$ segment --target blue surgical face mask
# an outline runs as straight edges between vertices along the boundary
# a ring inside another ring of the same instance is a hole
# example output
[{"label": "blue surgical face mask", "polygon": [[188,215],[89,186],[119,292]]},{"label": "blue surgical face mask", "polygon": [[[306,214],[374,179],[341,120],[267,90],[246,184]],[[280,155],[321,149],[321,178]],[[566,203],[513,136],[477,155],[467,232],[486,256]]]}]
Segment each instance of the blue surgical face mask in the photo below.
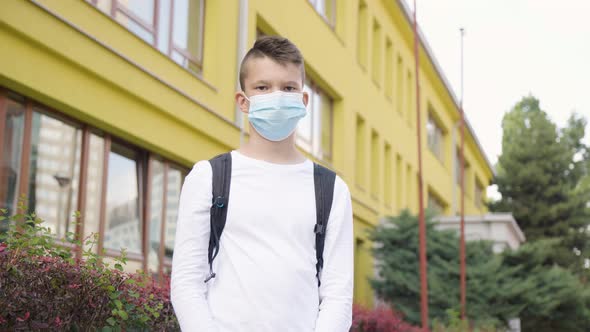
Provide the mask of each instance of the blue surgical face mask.
[{"label": "blue surgical face mask", "polygon": [[282,141],[291,135],[295,130],[299,120],[306,115],[306,109],[303,100],[303,93],[293,93],[280,91],[276,91],[271,93],[252,96],[249,98],[245,97],[250,103],[248,118],[255,130],[263,137],[271,141]]}]

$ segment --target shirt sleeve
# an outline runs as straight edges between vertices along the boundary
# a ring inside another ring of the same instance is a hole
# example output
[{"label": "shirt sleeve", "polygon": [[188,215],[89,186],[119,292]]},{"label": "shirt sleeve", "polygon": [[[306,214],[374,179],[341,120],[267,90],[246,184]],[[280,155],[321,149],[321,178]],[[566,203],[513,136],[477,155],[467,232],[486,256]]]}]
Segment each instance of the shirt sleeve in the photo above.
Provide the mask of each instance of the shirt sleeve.
[{"label": "shirt sleeve", "polygon": [[204,281],[208,273],[208,248],[210,229],[210,211],[212,192],[212,170],[208,161],[199,161],[186,177],[181,190],[171,276],[171,301],[182,331],[201,332],[217,331],[214,320],[209,309],[207,298],[207,286]]},{"label": "shirt sleeve", "polygon": [[353,280],[354,273],[353,266],[353,223],[351,197],[347,186],[341,178],[337,176],[335,184],[334,198],[327,227],[324,251],[324,265],[320,276],[321,284],[319,290],[320,302],[318,318],[316,324],[315,332],[349,332],[352,322]]}]

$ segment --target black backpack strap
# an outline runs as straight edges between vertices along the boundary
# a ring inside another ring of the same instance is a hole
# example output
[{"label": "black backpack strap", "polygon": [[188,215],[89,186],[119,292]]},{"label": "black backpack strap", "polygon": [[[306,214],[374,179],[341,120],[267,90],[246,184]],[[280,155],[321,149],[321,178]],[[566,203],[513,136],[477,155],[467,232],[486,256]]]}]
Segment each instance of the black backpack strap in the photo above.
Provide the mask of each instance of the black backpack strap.
[{"label": "black backpack strap", "polygon": [[210,234],[208,252],[208,262],[210,269],[209,275],[203,282],[207,282],[216,276],[212,268],[213,261],[219,252],[220,240],[226,221],[228,208],[232,165],[231,153],[226,153],[217,156],[209,160],[212,168],[212,205],[210,211]]},{"label": "black backpack strap", "polygon": [[323,267],[323,253],[325,241],[327,225],[331,209],[333,199],[335,179],[336,174],[332,171],[314,162],[314,180],[316,209],[316,224],[314,228],[314,232],[316,235],[315,244],[316,242],[316,256],[317,260],[316,267],[316,276],[318,280],[318,288],[321,284],[320,277],[320,273]]}]

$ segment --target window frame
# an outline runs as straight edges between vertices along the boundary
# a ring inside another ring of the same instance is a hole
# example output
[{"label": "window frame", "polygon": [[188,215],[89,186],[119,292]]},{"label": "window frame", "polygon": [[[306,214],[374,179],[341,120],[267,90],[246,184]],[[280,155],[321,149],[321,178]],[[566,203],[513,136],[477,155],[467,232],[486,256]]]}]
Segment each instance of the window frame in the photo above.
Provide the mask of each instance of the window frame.
[{"label": "window frame", "polygon": [[[461,151],[460,147],[456,147],[455,150],[455,171],[454,169],[456,180],[456,185],[461,189],[461,178],[460,174],[461,168],[461,158],[460,160],[461,155]],[[469,186],[470,185],[469,180],[468,174],[471,164],[467,161],[466,152],[463,157],[464,165],[463,164],[464,174],[464,181],[465,195],[470,197],[470,193]]]},{"label": "window frame", "polygon": [[[176,0],[169,0],[170,4],[168,22],[168,43],[166,53],[158,47],[161,36],[159,32],[160,22],[160,11],[162,7],[161,0],[154,0],[153,17],[151,23],[138,16],[120,0],[107,0],[110,4],[110,12],[107,13],[98,7],[98,0],[85,0],[99,11],[110,17],[111,19],[137,37],[154,48],[161,53],[165,55],[172,61],[192,73],[201,75],[203,71],[203,60],[205,29],[205,4],[206,0],[199,0],[200,12],[200,22],[199,20],[201,34],[197,51],[198,54],[191,54],[190,51],[176,45],[173,40],[173,36],[174,26],[173,22],[174,16],[174,4]],[[151,43],[134,32],[127,26],[120,22],[117,16],[119,13],[148,32],[149,32],[153,39]],[[173,57],[174,52],[179,53],[183,58],[182,64],[176,61]],[[190,64],[194,65],[199,71],[192,70]],[[186,66],[183,62],[187,62]]]},{"label": "window frame", "polygon": [[[337,20],[337,7],[336,7],[338,2],[336,0],[323,0],[326,3],[329,1],[332,3],[332,17],[329,17],[329,15],[325,15],[319,12],[318,6],[318,2],[322,0],[308,0],[308,2],[312,7],[317,14],[326,22],[331,29],[335,29]],[[327,13],[326,7],[324,10]]]},{"label": "window frame", "polygon": [[[431,209],[436,208],[441,208],[439,209],[434,209],[437,211],[434,211],[440,215],[443,215],[448,206],[448,204],[442,200],[438,194],[436,194],[432,188],[429,188],[428,191],[427,208]],[[433,203],[437,206],[432,206],[431,203]]]},{"label": "window frame", "polygon": [[[299,127],[297,128],[295,133],[296,137],[296,144],[311,155],[325,161],[332,162],[333,158],[334,126],[334,99],[329,95],[310,78],[306,78],[305,84],[309,88],[310,92],[307,109],[308,114],[306,115],[311,117],[310,122],[310,129],[311,131],[310,140],[308,140],[299,134]],[[329,144],[330,148],[329,153],[323,150],[322,131],[322,110],[314,110],[314,98],[318,95],[327,98],[329,102],[329,117],[330,135]],[[315,120],[319,120],[320,124],[319,136],[316,138],[316,132],[314,129],[316,125]],[[318,114],[316,119],[316,112]]]},{"label": "window frame", "polygon": [[[24,195],[28,197],[31,144],[33,111],[38,112],[81,130],[81,151],[79,167],[77,200],[75,210],[84,213],[86,208],[88,189],[88,179],[90,152],[90,141],[91,135],[95,135],[105,140],[102,148],[102,168],[99,204],[98,230],[99,238],[95,251],[103,258],[112,258],[121,255],[121,250],[106,249],[103,256],[105,227],[106,223],[106,196],[108,189],[108,176],[109,156],[113,143],[132,150],[138,155],[136,159],[138,194],[138,209],[141,228],[141,253],[127,253],[127,259],[141,264],[142,270],[147,271],[148,255],[147,247],[149,239],[149,225],[151,185],[150,160],[155,159],[161,160],[166,167],[165,180],[168,186],[168,169],[175,169],[180,171],[182,179],[190,172],[189,168],[140,147],[46,106],[27,97],[22,97],[22,102],[25,110],[25,118],[23,136],[23,146],[17,191],[18,197]],[[6,106],[11,95],[22,96],[0,86],[0,129],[5,128]],[[171,268],[171,261],[164,258],[164,246],[160,247],[158,268],[155,272],[159,280],[163,280],[164,268]],[[72,249],[76,258],[82,258],[83,243],[79,246],[70,243],[61,238],[56,238],[56,242]],[[84,229],[85,223],[83,214],[75,226],[75,233],[78,239],[83,239],[85,235]],[[162,216],[160,241],[165,241],[165,215]],[[0,134],[0,163],[2,163],[4,146],[4,137]]]},{"label": "window frame", "polygon": [[484,205],[484,201],[485,193],[484,195],[485,190],[484,186],[481,182],[477,176],[475,179],[474,197],[474,201],[475,205],[478,209],[482,209]]},{"label": "window frame", "polygon": [[[426,125],[427,145],[432,154],[444,165],[445,161],[445,140],[446,132],[444,128],[440,123],[440,122],[434,114],[434,111],[429,104],[428,111],[428,115]],[[432,123],[434,130],[435,139],[439,138],[438,145],[439,151],[435,151],[434,147],[430,140],[430,133],[428,130],[428,126]]]}]

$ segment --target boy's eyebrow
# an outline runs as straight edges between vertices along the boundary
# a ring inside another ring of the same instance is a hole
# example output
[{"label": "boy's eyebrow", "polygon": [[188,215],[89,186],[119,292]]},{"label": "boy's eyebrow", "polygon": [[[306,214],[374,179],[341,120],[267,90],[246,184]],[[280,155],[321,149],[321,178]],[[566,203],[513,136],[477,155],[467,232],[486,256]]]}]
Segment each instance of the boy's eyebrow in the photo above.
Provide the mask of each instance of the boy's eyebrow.
[{"label": "boy's eyebrow", "polygon": [[[270,85],[272,84],[268,81],[264,80],[259,80],[252,83],[254,85],[260,85],[258,84],[266,85]],[[286,85],[295,85],[295,86],[299,84],[297,81],[288,81],[283,83]]]},{"label": "boy's eyebrow", "polygon": [[270,82],[269,82],[265,80],[259,80],[254,82],[253,81],[253,85],[263,84],[264,85],[270,85]]}]

